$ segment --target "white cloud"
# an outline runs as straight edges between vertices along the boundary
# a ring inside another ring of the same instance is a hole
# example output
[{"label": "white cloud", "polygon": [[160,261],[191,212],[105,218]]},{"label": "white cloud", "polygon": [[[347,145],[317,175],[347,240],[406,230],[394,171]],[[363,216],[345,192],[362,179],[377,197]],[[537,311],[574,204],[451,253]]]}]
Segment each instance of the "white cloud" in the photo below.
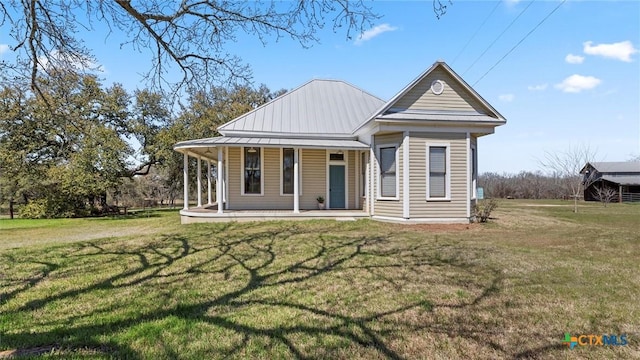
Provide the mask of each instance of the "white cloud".
[{"label": "white cloud", "polygon": [[67,67],[82,71],[90,71],[105,72],[105,69],[100,65],[95,63],[92,59],[85,57],[73,57],[70,55],[61,53],[54,49],[49,55],[49,57],[42,56],[38,57],[39,64],[45,69],[52,65],[49,63],[53,61],[55,67]]},{"label": "white cloud", "polygon": [[363,32],[355,41],[355,45],[361,45],[363,42],[368,41],[386,32],[396,31],[399,28],[391,26],[387,23],[385,23]]},{"label": "white cloud", "polygon": [[585,58],[583,56],[577,55],[569,54],[565,57],[565,61],[570,64],[582,64]]},{"label": "white cloud", "polygon": [[592,46],[593,41],[588,41],[584,43],[584,53],[592,55],[596,55],[615,59],[626,62],[632,62],[631,56],[639,51],[635,49],[632,43],[629,40],[620,42],[608,44],[600,44]]},{"label": "white cloud", "polygon": [[9,51],[9,46],[6,44],[0,44],[0,56],[1,56],[8,51]]},{"label": "white cloud", "polygon": [[573,93],[578,93],[584,90],[593,89],[601,83],[601,80],[592,76],[584,76],[576,74],[570,76],[565,79],[560,83],[554,86],[564,92]]},{"label": "white cloud", "polygon": [[506,102],[510,102],[514,100],[515,96],[514,94],[503,94],[498,96],[499,100]]},{"label": "white cloud", "polygon": [[546,89],[548,85],[549,84],[546,83],[542,84],[530,86],[526,87],[531,91],[542,91],[546,90]]}]

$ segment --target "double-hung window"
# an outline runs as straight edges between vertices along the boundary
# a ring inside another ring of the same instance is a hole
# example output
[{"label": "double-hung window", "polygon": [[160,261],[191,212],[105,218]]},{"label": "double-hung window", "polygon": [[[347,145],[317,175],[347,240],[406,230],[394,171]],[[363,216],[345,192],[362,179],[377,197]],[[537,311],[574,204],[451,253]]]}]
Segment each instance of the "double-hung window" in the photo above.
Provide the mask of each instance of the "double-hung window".
[{"label": "double-hung window", "polygon": [[360,177],[361,182],[360,186],[361,196],[363,197],[367,197],[367,161],[366,152],[361,152],[360,159]]},{"label": "double-hung window", "polygon": [[379,198],[388,198],[397,199],[398,184],[397,169],[397,145],[382,145],[378,147],[380,166],[379,191]]},{"label": "double-hung window", "polygon": [[281,195],[292,195],[294,192],[294,148],[282,148],[281,151]]},{"label": "double-hung window", "polygon": [[427,155],[426,153],[427,162],[426,166],[427,172],[427,200],[450,200],[450,165],[449,144],[427,144]]},{"label": "double-hung window", "polygon": [[475,145],[471,145],[471,179],[472,177],[471,186],[471,198],[473,199],[477,198],[477,149]]},{"label": "double-hung window", "polygon": [[246,147],[243,150],[243,194],[252,195],[262,195],[262,148]]}]

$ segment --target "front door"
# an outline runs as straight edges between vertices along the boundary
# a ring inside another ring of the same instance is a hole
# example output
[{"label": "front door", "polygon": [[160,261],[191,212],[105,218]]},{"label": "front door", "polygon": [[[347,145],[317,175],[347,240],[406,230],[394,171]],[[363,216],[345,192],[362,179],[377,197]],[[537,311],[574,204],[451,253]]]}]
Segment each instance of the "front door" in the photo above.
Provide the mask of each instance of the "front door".
[{"label": "front door", "polygon": [[329,165],[329,207],[332,209],[345,209],[345,165]]}]

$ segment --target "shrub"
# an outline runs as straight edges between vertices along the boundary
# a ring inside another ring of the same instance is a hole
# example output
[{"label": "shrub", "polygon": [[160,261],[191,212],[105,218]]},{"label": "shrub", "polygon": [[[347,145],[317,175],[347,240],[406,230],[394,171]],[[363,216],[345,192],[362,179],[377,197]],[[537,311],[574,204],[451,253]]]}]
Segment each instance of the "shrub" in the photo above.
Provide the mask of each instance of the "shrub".
[{"label": "shrub", "polygon": [[48,203],[47,199],[37,199],[35,200],[31,200],[25,205],[20,209],[19,214],[21,218],[40,219],[49,217],[48,214]]},{"label": "shrub", "polygon": [[481,223],[485,223],[490,217],[491,213],[494,209],[498,207],[498,201],[495,199],[488,199],[486,200],[478,200],[474,206],[474,211],[475,221]]}]

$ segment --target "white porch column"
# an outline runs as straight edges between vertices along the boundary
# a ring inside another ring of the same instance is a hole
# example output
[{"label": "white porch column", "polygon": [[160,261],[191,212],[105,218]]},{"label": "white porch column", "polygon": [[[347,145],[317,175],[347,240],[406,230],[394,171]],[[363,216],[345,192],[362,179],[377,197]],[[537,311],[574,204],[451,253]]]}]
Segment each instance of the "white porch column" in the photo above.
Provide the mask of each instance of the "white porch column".
[{"label": "white porch column", "polygon": [[199,156],[195,159],[197,159],[197,206],[200,207],[202,206],[202,187],[201,166],[201,157]]},{"label": "white porch column", "polygon": [[184,210],[188,210],[189,195],[188,192],[188,154],[185,152],[183,156],[183,180],[184,188],[183,199],[184,203],[183,208]]},{"label": "white porch column", "polygon": [[294,147],[294,162],[293,166],[294,178],[293,177],[294,187],[294,206],[293,213],[299,213],[299,157],[299,149]]},{"label": "white porch column", "polygon": [[223,172],[222,174],[223,163],[222,159],[223,155],[222,147],[218,147],[217,166],[217,172],[216,191],[217,213],[222,215],[224,205],[223,201],[224,197],[222,193],[223,193]]},{"label": "white porch column", "polygon": [[210,205],[212,204],[212,188],[211,169],[211,160],[207,158],[207,190],[208,200],[207,204]]}]

